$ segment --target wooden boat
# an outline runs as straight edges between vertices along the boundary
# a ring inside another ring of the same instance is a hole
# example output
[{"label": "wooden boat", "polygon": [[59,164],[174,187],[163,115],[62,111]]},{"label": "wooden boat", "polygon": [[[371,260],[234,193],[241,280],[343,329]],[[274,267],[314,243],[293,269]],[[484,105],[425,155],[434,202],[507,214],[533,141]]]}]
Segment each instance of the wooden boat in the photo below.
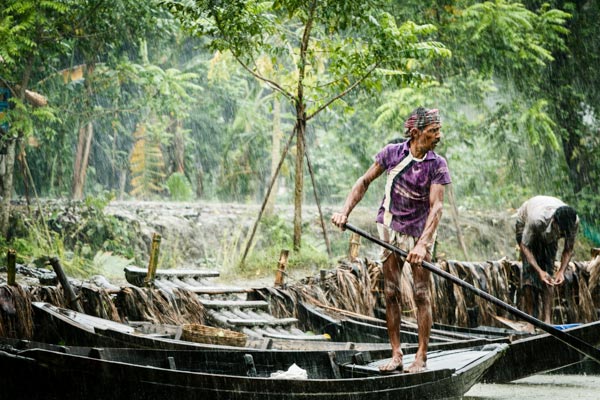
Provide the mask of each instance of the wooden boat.
[{"label": "wooden boat", "polygon": [[[326,351],[339,350],[350,350],[369,351],[382,350],[389,353],[391,348],[389,343],[351,342],[337,342],[325,340],[291,340],[271,337],[259,339],[248,337],[245,347],[236,347],[224,345],[207,344],[181,340],[181,327],[172,325],[157,325],[145,322],[135,322],[128,324],[124,324],[88,315],[42,302],[33,302],[33,306],[37,329],[36,339],[41,342],[56,343],[64,343],[70,345],[79,346],[123,347],[170,350],[209,350],[217,348],[230,351],[243,351],[247,348],[282,350]],[[477,346],[497,342],[493,340],[481,339],[455,340],[457,341],[430,344],[429,349],[434,350],[446,350]],[[403,343],[403,349],[407,351],[416,348],[415,344]]]},{"label": "wooden boat", "polygon": [[[508,350],[502,356],[486,373],[483,378],[483,382],[494,383],[500,383],[512,381],[536,374],[553,370],[582,361],[584,357],[580,352],[567,345],[552,335],[546,333],[516,340],[510,343]],[[583,341],[596,347],[600,345],[600,320],[591,323],[583,324],[567,329],[565,331]]]},{"label": "wooden boat", "polygon": [[[361,315],[343,310],[333,310],[301,302],[298,306],[298,315],[303,324],[304,329],[308,329],[318,332],[324,332],[331,336],[332,341],[378,342],[383,343],[389,341],[385,320]],[[472,328],[451,326],[451,325],[434,324],[431,331],[430,344],[479,339],[501,339],[510,337],[529,336],[528,332],[518,331],[504,328],[484,327]],[[417,324],[403,320],[400,333],[402,343],[418,343]]]},{"label": "wooden boat", "polygon": [[[160,325],[143,322],[133,322],[129,324],[125,324],[96,317],[59,307],[43,302],[32,302],[36,324],[36,334],[35,339],[42,342],[55,343],[65,343],[70,345],[83,346],[128,347],[154,349],[189,350],[206,350],[218,348],[232,351],[237,349],[232,346],[201,343],[181,340],[182,331],[180,326],[172,325]],[[289,350],[342,350],[346,349],[367,350],[390,350],[389,344],[379,343],[356,343],[332,342],[328,340],[323,340],[321,336],[315,336],[316,340],[311,340],[307,334],[305,339],[291,339],[284,337],[271,337],[257,338],[249,336],[246,342],[246,348]],[[473,346],[482,343],[466,343],[461,346]]]},{"label": "wooden boat", "polygon": [[[337,351],[333,352],[277,351],[249,349],[232,352],[221,350],[193,351],[101,348],[79,348],[60,346],[54,348],[30,346],[24,350],[4,344],[0,348],[0,384],[3,394],[12,399],[119,398],[131,400],[141,399],[145,400],[175,398],[179,400],[208,398],[213,399],[242,400],[338,399],[415,400],[460,397],[474,385],[506,348],[507,344],[496,344],[473,348],[434,352],[429,355],[427,372],[379,374],[378,366],[387,360],[377,358],[378,352]],[[410,362],[410,356],[406,355],[406,362]]]}]

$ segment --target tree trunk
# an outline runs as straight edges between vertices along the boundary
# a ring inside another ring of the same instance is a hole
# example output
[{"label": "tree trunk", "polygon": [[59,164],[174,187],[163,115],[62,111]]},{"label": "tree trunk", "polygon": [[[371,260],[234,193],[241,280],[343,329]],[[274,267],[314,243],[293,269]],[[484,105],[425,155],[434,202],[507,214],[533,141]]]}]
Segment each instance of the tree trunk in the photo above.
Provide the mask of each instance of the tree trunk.
[{"label": "tree trunk", "polygon": [[123,169],[118,172],[119,182],[119,193],[118,198],[119,200],[123,200],[125,192],[127,179],[127,169]]},{"label": "tree trunk", "polygon": [[184,168],[185,154],[185,143],[181,123],[178,119],[174,123],[174,146],[175,168],[175,172],[183,174],[185,170]]},{"label": "tree trunk", "polygon": [[294,251],[299,251],[301,247],[302,225],[302,212],[304,169],[304,139],[306,122],[303,107],[300,105],[298,112],[298,118],[295,129],[296,129],[296,154],[295,177],[294,206],[294,230],[293,247]]},{"label": "tree trunk", "polygon": [[85,183],[87,169],[88,165],[90,149],[93,136],[93,126],[92,122],[88,122],[86,125],[80,128],[77,148],[74,163],[74,167],[72,189],[72,199],[77,200],[81,200],[83,197],[83,191]]},{"label": "tree trunk", "polygon": [[13,177],[15,157],[16,147],[16,140],[12,139],[7,141],[6,146],[6,154],[0,155],[0,175],[1,193],[2,197],[1,201],[0,224],[0,232],[4,238],[8,239],[7,236],[9,226],[10,208],[10,202],[12,197],[13,185]]},{"label": "tree trunk", "polygon": [[[271,179],[275,175],[281,151],[281,140],[282,136],[281,125],[281,108],[279,99],[274,96],[273,105],[273,121],[272,138],[271,161]],[[278,189],[277,180],[274,183],[266,204],[265,209],[265,215],[272,215],[274,212],[275,201]]]}]

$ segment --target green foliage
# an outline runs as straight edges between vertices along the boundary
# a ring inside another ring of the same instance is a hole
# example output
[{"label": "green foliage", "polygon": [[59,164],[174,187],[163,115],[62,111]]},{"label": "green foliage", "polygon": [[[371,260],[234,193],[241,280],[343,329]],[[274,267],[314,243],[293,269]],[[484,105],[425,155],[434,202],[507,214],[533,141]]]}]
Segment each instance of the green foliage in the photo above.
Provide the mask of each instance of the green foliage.
[{"label": "green foliage", "polygon": [[135,233],[125,222],[104,214],[103,209],[110,198],[110,194],[99,198],[87,198],[83,203],[73,203],[57,208],[50,203],[44,204],[44,215],[23,213],[21,209],[14,213],[11,219],[11,239],[2,244],[3,247],[16,249],[19,263],[43,265],[51,257],[58,257],[67,274],[71,276],[84,277],[99,273],[116,274],[116,269],[121,268],[118,276],[122,276],[122,266],[126,259],[128,263],[135,257],[131,243],[134,243]]},{"label": "green foliage", "polygon": [[[343,92],[347,92],[358,83],[373,87],[379,81],[388,78],[407,83],[423,81],[424,75],[419,70],[420,66],[433,60],[449,56],[450,52],[439,42],[425,39],[436,30],[433,25],[418,25],[409,21],[398,26],[392,15],[377,8],[385,2],[371,1],[338,1],[316,2],[279,1],[268,7],[262,2],[252,0],[222,4],[216,7],[210,2],[166,1],[162,2],[194,36],[208,38],[211,47],[220,51],[230,51],[241,64],[285,94],[293,101],[301,95],[313,112],[317,112],[331,99]],[[259,60],[266,55],[271,61],[269,71],[260,68]],[[290,70],[298,72],[293,80],[284,80]],[[380,74],[371,74],[376,67],[380,68]]]},{"label": "green foliage", "polygon": [[528,9],[521,3],[503,0],[477,2],[459,11],[455,11],[456,16],[455,24],[448,25],[449,31],[460,40],[454,43],[460,48],[461,58],[482,69],[484,73],[511,77],[518,73],[533,74],[553,60],[552,51],[564,48],[565,24],[570,15],[558,9],[551,9],[546,5],[536,13]]},{"label": "green foliage", "polygon": [[[34,182],[29,181],[19,157],[14,178],[17,196],[33,196],[32,184],[40,196],[66,196],[71,192],[72,158],[80,127],[92,121],[94,130],[86,193],[136,193],[135,188],[146,187],[143,196],[165,195],[164,178],[172,175],[176,134],[183,133],[185,176],[203,190],[203,198],[242,201],[261,201],[270,174],[274,95],[291,100],[282,106],[281,121],[284,142],[298,121],[297,105],[304,103],[308,125],[306,138],[320,200],[340,206],[353,183],[373,161],[374,154],[388,141],[402,136],[403,118],[418,104],[442,110],[444,140],[438,150],[449,162],[459,204],[469,207],[505,208],[518,206],[526,197],[541,193],[559,196],[574,205],[591,230],[598,225],[597,210],[600,183],[600,137],[597,133],[600,98],[599,8],[596,1],[576,3],[496,0],[483,2],[347,1],[162,1],[163,9],[154,1],[117,0],[113,2],[5,0],[0,5],[0,83],[13,89],[9,137],[23,139],[21,143]],[[60,249],[75,261],[121,246],[114,238],[75,248],[79,241],[96,239],[83,233],[46,234],[40,225],[30,238],[25,230],[15,227],[23,236],[13,239],[26,255],[33,252],[32,243],[41,247],[40,255]],[[290,227],[282,221],[268,221],[259,228],[278,246],[289,246]],[[282,202],[291,198],[293,148],[282,169]],[[17,84],[47,96],[50,106],[36,108],[19,95]],[[362,203],[377,208],[381,194],[376,181]],[[86,229],[101,237],[117,227],[91,222]],[[189,182],[173,178],[170,194],[188,192]],[[133,135],[140,123],[147,127],[144,146]],[[240,250],[233,245],[223,247],[223,258],[233,259]],[[97,197],[93,207],[101,208],[110,198]],[[232,233],[235,243],[242,245],[242,233]],[[147,165],[131,154],[144,154]],[[305,48],[300,46],[305,33],[309,36]],[[311,202],[312,186],[304,199]]]},{"label": "green foliage", "polygon": [[189,181],[185,175],[181,173],[173,173],[167,180],[166,184],[171,198],[176,201],[189,201],[193,199],[193,192],[192,187]]}]

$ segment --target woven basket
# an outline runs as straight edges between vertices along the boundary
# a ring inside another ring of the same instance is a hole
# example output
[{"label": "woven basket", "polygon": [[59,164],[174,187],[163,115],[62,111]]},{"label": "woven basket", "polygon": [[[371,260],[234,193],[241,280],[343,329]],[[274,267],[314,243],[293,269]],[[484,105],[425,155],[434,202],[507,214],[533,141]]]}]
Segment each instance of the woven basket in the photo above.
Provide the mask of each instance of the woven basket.
[{"label": "woven basket", "polygon": [[182,327],[182,339],[188,341],[203,343],[234,346],[242,347],[246,345],[247,335],[242,333],[221,328],[207,326],[199,324],[184,324]]}]

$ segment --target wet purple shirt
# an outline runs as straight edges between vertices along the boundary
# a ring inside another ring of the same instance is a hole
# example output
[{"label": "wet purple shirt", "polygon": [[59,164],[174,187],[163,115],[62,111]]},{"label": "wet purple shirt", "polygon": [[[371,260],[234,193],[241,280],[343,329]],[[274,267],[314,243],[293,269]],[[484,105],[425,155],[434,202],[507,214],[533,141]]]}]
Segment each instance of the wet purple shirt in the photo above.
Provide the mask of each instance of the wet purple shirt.
[{"label": "wet purple shirt", "polygon": [[[450,174],[446,160],[432,151],[428,151],[422,162],[414,161],[401,173],[395,178],[392,186],[391,195],[390,211],[393,215],[391,224],[391,228],[395,231],[415,237],[420,237],[424,229],[430,207],[430,188],[432,184],[440,184],[445,185],[451,183]],[[387,174],[409,154],[409,140],[403,143],[386,145],[376,156],[374,160],[386,170]],[[383,200],[375,221],[382,223],[385,210]]]}]

